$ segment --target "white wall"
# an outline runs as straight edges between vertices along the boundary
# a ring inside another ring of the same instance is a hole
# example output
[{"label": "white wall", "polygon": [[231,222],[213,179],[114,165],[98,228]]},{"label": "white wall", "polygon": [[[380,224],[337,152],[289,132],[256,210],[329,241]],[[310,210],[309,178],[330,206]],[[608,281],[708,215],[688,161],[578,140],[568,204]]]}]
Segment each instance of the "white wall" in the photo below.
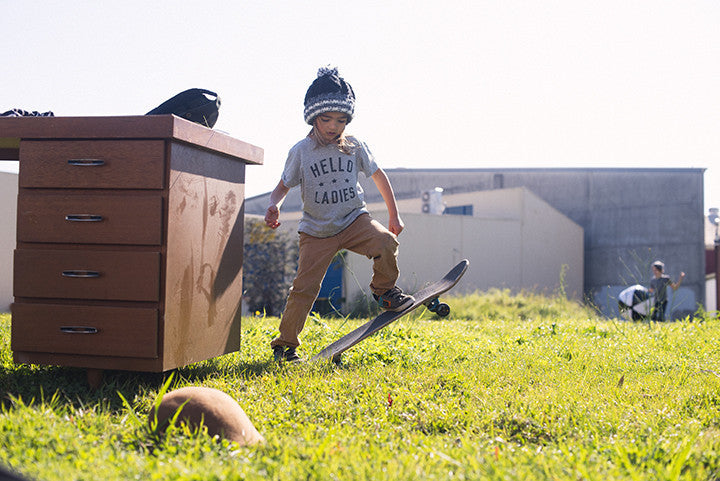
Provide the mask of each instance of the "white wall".
[{"label": "white wall", "polygon": [[16,217],[18,186],[18,175],[14,173],[0,172],[0,312],[9,312],[13,298],[12,294],[13,276],[13,253],[16,243]]},{"label": "white wall", "polygon": [[[421,204],[419,200],[401,201],[399,208],[406,227],[399,237],[400,249],[398,261],[401,275],[397,285],[412,293],[427,283],[439,279],[464,257],[471,261],[468,271],[454,289],[453,293],[468,293],[496,288],[509,288],[514,291],[527,290],[552,294],[559,291],[561,279],[561,271],[565,268],[563,285],[566,295],[577,300],[582,299],[584,262],[583,229],[526,189],[518,188],[445,196],[446,204],[455,206],[473,204],[473,216],[420,214]],[[361,288],[367,293],[371,275],[371,263],[366,258],[350,253],[344,280],[345,298],[353,301]],[[370,206],[373,217],[387,226],[387,215],[383,206]]]},{"label": "white wall", "polygon": [[705,298],[705,310],[709,312],[717,310],[716,289],[716,280],[714,275],[710,276],[706,276],[706,285]]},{"label": "white wall", "polygon": [[[584,267],[584,234],[583,229],[528,190],[523,189],[523,226],[522,253],[523,277],[521,285],[525,288],[540,290],[550,287],[554,289],[559,288],[560,276],[558,266],[567,265],[563,281],[567,296],[580,301],[583,297]],[[557,284],[547,284],[553,275]]]},{"label": "white wall", "polygon": [[[521,224],[519,220],[503,220],[481,219],[468,216],[438,216],[422,214],[401,214],[406,228],[399,236],[400,244],[398,262],[400,273],[398,284],[404,290],[412,293],[430,282],[438,280],[463,258],[471,261],[468,270],[452,292],[456,293],[469,293],[494,287],[514,287],[520,284],[522,276],[519,254],[521,247]],[[348,275],[356,277],[365,292],[370,282],[372,263],[366,258],[353,254],[348,255],[348,269],[345,274],[346,298],[352,300],[357,294],[355,283],[348,280]],[[387,214],[383,212],[372,212],[373,217],[387,226]]]}]

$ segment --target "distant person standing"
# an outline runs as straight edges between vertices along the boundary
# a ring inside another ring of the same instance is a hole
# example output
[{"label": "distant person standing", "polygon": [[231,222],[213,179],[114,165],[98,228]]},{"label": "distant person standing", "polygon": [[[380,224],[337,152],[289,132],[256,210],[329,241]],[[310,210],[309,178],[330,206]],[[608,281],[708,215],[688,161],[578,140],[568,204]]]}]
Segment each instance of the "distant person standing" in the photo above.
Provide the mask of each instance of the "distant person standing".
[{"label": "distant person standing", "polygon": [[651,294],[655,296],[655,300],[654,309],[652,315],[652,319],[660,322],[665,321],[665,312],[667,305],[667,286],[671,287],[673,291],[677,290],[685,277],[685,273],[681,271],[677,282],[672,282],[668,275],[664,274],[664,263],[660,261],[655,261],[652,265],[653,277],[650,281],[650,286],[649,290]]}]

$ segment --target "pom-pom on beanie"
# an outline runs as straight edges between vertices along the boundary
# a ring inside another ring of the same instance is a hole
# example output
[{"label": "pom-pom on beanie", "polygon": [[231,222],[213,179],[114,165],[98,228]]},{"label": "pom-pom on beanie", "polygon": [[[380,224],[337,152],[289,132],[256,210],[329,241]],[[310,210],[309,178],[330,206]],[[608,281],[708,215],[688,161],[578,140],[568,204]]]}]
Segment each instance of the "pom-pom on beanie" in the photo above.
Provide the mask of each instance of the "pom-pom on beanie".
[{"label": "pom-pom on beanie", "polygon": [[355,96],[351,86],[339,74],[337,68],[322,67],[318,71],[318,75],[308,89],[305,96],[304,103],[304,118],[306,123],[312,125],[314,120],[319,114],[332,111],[344,113],[348,116],[348,124],[352,119],[354,112],[355,100]]}]

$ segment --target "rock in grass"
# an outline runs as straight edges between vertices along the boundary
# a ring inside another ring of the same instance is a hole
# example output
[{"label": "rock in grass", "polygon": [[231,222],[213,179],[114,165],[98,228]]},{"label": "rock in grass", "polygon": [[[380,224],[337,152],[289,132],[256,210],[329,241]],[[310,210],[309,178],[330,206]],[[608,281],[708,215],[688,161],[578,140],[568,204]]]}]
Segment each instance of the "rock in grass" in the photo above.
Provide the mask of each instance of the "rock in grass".
[{"label": "rock in grass", "polygon": [[[242,446],[265,442],[263,437],[257,430],[239,404],[227,394],[217,389],[194,386],[188,386],[167,393],[163,397],[158,410],[158,424],[163,431],[178,409],[182,407],[176,423],[186,422],[190,427],[196,428],[201,424],[207,427],[208,434],[212,436],[216,435],[238,443]],[[149,422],[154,418],[151,410]]]}]

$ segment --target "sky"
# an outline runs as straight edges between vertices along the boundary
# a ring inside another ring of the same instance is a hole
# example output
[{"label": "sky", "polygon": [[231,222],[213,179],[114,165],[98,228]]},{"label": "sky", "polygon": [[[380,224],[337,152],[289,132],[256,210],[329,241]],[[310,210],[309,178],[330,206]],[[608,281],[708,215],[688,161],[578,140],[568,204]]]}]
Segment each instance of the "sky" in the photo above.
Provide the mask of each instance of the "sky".
[{"label": "sky", "polygon": [[717,0],[484,0],[280,1],[0,0],[1,112],[12,108],[53,112],[58,116],[142,115],[184,89],[199,87],[217,92],[223,102],[215,129],[265,149],[264,165],[246,168],[246,196],[255,196],[272,190],[279,180],[289,148],[306,135],[309,128],[302,120],[303,98],[319,67],[332,64],[353,87],[357,97],[355,116],[347,131],[368,142],[381,168],[636,167],[705,168],[705,209],[720,206],[720,5]]}]

